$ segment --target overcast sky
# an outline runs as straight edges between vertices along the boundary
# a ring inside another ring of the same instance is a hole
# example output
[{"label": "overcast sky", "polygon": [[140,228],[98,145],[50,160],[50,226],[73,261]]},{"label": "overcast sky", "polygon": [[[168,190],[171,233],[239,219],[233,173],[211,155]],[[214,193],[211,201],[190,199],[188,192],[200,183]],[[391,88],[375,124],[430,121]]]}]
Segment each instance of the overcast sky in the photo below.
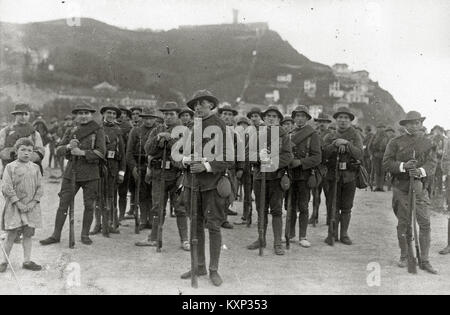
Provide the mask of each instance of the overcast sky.
[{"label": "overcast sky", "polygon": [[130,29],[143,28],[161,29],[165,30],[188,24],[205,24],[228,23],[232,22],[232,8],[239,9],[241,22],[268,22],[271,29],[276,31],[299,51],[311,60],[331,65],[337,62],[347,63],[354,70],[366,69],[374,80],[390,92],[406,111],[416,109],[428,117],[426,124],[429,128],[438,123],[450,130],[450,97],[450,4],[450,0],[397,0],[393,1],[375,0],[179,0],[70,0],[63,1],[47,0],[0,0],[0,20],[19,23],[57,19],[77,15],[94,18],[110,24]]}]

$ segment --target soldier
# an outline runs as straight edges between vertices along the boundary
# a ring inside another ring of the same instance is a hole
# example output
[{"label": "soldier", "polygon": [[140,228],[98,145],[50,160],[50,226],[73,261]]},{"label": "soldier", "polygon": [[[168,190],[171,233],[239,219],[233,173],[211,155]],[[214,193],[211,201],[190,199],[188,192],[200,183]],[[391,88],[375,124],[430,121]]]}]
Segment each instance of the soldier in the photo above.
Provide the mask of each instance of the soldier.
[{"label": "soldier", "polygon": [[[191,100],[186,105],[195,112],[195,117],[201,120],[201,131],[203,136],[206,128],[220,128],[222,132],[223,152],[215,151],[215,156],[210,158],[204,157],[202,153],[204,148],[208,141],[204,138],[202,144],[194,143],[194,154],[187,157],[184,151],[183,165],[189,168],[184,179],[185,195],[185,203],[189,215],[192,215],[191,202],[192,194],[192,190],[195,189],[197,198],[197,221],[192,224],[196,224],[198,244],[198,276],[207,275],[205,253],[205,226],[209,230],[210,252],[210,262],[209,266],[210,278],[214,286],[220,286],[223,282],[218,272],[220,256],[222,245],[221,225],[226,221],[225,211],[226,203],[226,196],[222,197],[222,192],[218,191],[218,183],[225,173],[230,164],[226,160],[226,127],[224,122],[216,115],[212,112],[217,106],[219,102],[217,98],[210,92],[206,90],[202,90],[195,93]],[[190,279],[192,274],[190,270],[181,276],[182,279]],[[200,128],[200,123],[194,123],[192,131],[196,128]],[[195,187],[191,186],[193,182]]]},{"label": "soldier", "polygon": [[[65,156],[69,161],[64,175],[60,193],[60,201],[56,216],[54,232],[49,238],[40,242],[43,246],[59,243],[61,238],[61,234],[67,215],[71,201],[80,188],[83,188],[84,208],[83,222],[81,236],[81,242],[86,245],[91,245],[92,241],[89,237],[89,232],[93,219],[95,202],[98,194],[98,184],[100,177],[100,161],[104,160],[106,151],[105,134],[101,126],[93,120],[93,115],[96,111],[89,105],[84,103],[76,106],[72,113],[76,116],[77,124],[74,128],[68,129],[56,151]],[[74,168],[76,176],[75,191],[72,191],[72,169]]]},{"label": "soldier", "polygon": [[132,107],[131,109],[130,107],[131,115],[131,122],[133,127],[137,127],[141,125],[142,121],[142,119],[141,115],[143,112],[143,108],[141,107]]},{"label": "soldier", "polygon": [[[127,204],[128,191],[131,195],[131,200],[130,204],[134,203],[135,195],[135,187],[131,185],[132,169],[131,171],[127,165],[126,168],[123,183],[119,184],[118,191],[119,218],[119,222],[125,219],[125,215]],[[125,107],[121,105],[117,107],[121,110],[121,115],[117,118],[116,122],[118,126],[121,130],[123,141],[125,149],[128,142],[129,135],[133,127],[130,121],[132,116],[132,112]]]},{"label": "soldier", "polygon": [[[281,185],[281,179],[284,173],[284,169],[289,166],[293,159],[289,137],[287,133],[279,125],[284,117],[276,106],[269,106],[267,110],[263,113],[264,121],[267,126],[269,138],[267,141],[268,145],[267,148],[262,148],[260,144],[258,150],[259,162],[255,168],[255,181],[254,185],[256,200],[259,201],[263,198],[266,198],[266,209],[262,209],[263,211],[264,219],[259,217],[259,220],[263,219],[264,225],[263,247],[266,247],[266,235],[268,223],[269,206],[272,217],[272,225],[274,236],[274,250],[276,255],[284,255],[284,250],[282,247],[282,230],[283,226],[282,219],[282,213],[283,191]],[[269,169],[265,176],[266,180],[266,196],[261,196],[261,183],[262,179],[261,172]],[[274,164],[274,158],[271,153],[272,146],[279,146],[278,164]],[[248,249],[253,250],[261,248],[258,240],[248,246]],[[272,143],[272,139],[271,133],[276,131],[277,128],[280,136],[275,143]],[[260,202],[256,202],[258,213],[261,205]]]},{"label": "soldier", "polygon": [[[313,213],[310,218],[309,223],[310,224],[318,223],[319,215],[319,210],[321,202],[321,195],[323,190],[326,198],[328,199],[328,195],[327,182],[323,179],[321,183],[320,183],[318,187],[313,189]],[[321,112],[314,121],[318,124],[316,131],[319,133],[321,149],[324,142],[325,137],[331,132],[328,128],[329,124],[332,122],[328,115]],[[325,161],[322,154],[322,165],[325,169]],[[329,213],[329,209],[327,209],[327,214]],[[327,218],[327,223],[329,223],[328,220],[330,218]]]},{"label": "soldier", "polygon": [[372,132],[372,128],[369,124],[365,129],[365,134],[363,139],[364,157],[363,161],[364,165],[365,168],[370,172],[371,172],[372,166],[371,159],[371,155],[369,151],[369,147],[374,135]]},{"label": "soldier", "polygon": [[58,134],[60,126],[59,125],[58,120],[55,116],[51,121],[48,131],[49,145],[49,168],[51,168],[52,160],[54,160],[54,167],[57,168],[58,166],[58,160],[56,157],[56,145],[59,140],[59,138]]},{"label": "soldier", "polygon": [[[442,179],[445,185],[445,189],[444,206],[445,210],[448,211],[450,202],[450,140],[446,137],[444,144],[443,156],[442,161],[443,179]],[[450,217],[448,220],[448,236],[447,245],[444,249],[439,252],[442,255],[446,255],[450,254]],[[448,132],[446,136],[449,136]]]},{"label": "soldier", "polygon": [[36,111],[35,117],[36,115],[36,119],[34,120],[32,124],[36,131],[39,132],[40,135],[43,142],[44,148],[49,143],[48,132],[48,127],[44,119],[43,118],[41,113],[37,112]]},{"label": "soldier", "polygon": [[183,126],[189,127],[193,120],[194,114],[194,112],[190,109],[187,107],[185,108],[184,108],[179,112],[178,117],[180,119]]},{"label": "soldier", "polygon": [[404,268],[408,265],[407,261],[408,253],[407,243],[412,241],[412,228],[407,228],[413,223],[409,221],[411,216],[408,196],[410,177],[415,177],[416,195],[416,209],[417,213],[416,217],[420,230],[419,238],[421,257],[421,269],[433,274],[438,274],[431,265],[429,261],[429,253],[431,237],[429,199],[424,186],[427,177],[432,176],[436,166],[436,153],[433,149],[432,142],[419,132],[425,119],[419,112],[412,111],[406,114],[406,117],[398,123],[406,128],[406,134],[391,140],[387,147],[383,162],[384,168],[393,175],[393,209],[398,221],[397,233],[401,252],[399,267]]},{"label": "soldier", "polygon": [[286,115],[281,123],[281,125],[285,130],[288,134],[295,129],[295,125],[294,121],[291,116]]},{"label": "soldier", "polygon": [[[74,122],[72,115],[66,115],[65,118],[63,125],[62,123],[57,137],[61,139],[56,143],[56,147],[58,147],[61,141],[68,129],[72,129],[75,123]],[[63,173],[64,175],[64,164],[65,156],[60,154],[56,150],[56,156],[59,162],[58,163],[60,167],[61,171],[61,177]]]},{"label": "soldier", "polygon": [[[178,188],[177,182],[181,174],[181,170],[172,158],[171,154],[172,146],[180,139],[172,137],[172,132],[178,125],[178,113],[181,111],[176,102],[166,102],[160,110],[164,115],[165,123],[155,128],[151,133],[145,145],[145,150],[150,160],[147,171],[147,181],[151,180],[153,206],[152,210],[154,219],[152,231],[146,240],[136,243],[136,246],[157,246],[157,241],[160,210],[163,206],[163,215],[166,216],[166,205],[169,198],[176,200],[175,196]],[[188,235],[187,216],[185,208],[179,204],[174,204],[178,230],[182,249],[186,251],[190,250]],[[161,179],[162,167],[165,167],[164,186]],[[164,146],[166,146],[166,163],[163,165],[163,156]]]},{"label": "soldier", "polygon": [[[390,126],[388,126],[385,130],[387,137],[388,141],[386,142],[388,143],[393,139],[396,137],[396,132],[394,128]],[[388,191],[392,191],[392,174],[388,172],[386,174],[386,180],[388,188]]]},{"label": "soldier", "polygon": [[262,114],[261,110],[259,108],[255,107],[256,108],[252,108],[250,112],[247,114],[247,118],[251,120],[252,125],[256,127],[257,129],[260,125],[264,125]]},{"label": "soldier", "polygon": [[[233,133],[231,136],[233,140],[235,156],[235,160],[232,166],[227,170],[229,178],[232,184],[233,191],[233,195],[229,198],[227,206],[225,210],[227,216],[236,216],[238,213],[230,209],[230,207],[236,199],[238,192],[237,190],[238,186],[238,180],[242,179],[243,171],[243,164],[237,161],[237,148],[238,144],[241,140],[238,136],[234,131],[235,119],[238,114],[238,112],[229,105],[226,105],[218,109],[219,117],[223,120],[227,127],[231,127],[233,129],[227,128],[227,132],[229,131]],[[222,227],[228,229],[234,229],[227,219],[223,224]]]},{"label": "soldier", "polygon": [[[134,180],[134,183],[137,183],[140,176],[140,198],[139,202],[140,210],[140,223],[139,230],[143,230],[152,227],[152,223],[151,211],[152,207],[151,184],[146,183],[145,178],[147,166],[147,160],[145,150],[145,145],[152,131],[156,126],[156,121],[158,118],[156,111],[148,109],[140,114],[142,121],[141,125],[133,128],[130,134],[127,145],[126,156],[128,166],[132,171],[132,176]],[[140,163],[140,169],[137,167]]]},{"label": "soldier", "polygon": [[114,106],[106,106],[101,108],[100,112],[103,117],[103,129],[105,134],[106,152],[106,160],[101,163],[101,175],[100,185],[102,185],[102,190],[103,194],[98,197],[103,198],[107,202],[99,202],[95,212],[96,224],[90,235],[97,235],[101,230],[104,237],[109,237],[109,233],[118,234],[119,220],[117,210],[116,199],[118,187],[124,180],[126,167],[125,152],[125,147],[123,139],[122,131],[116,123],[117,117],[121,116],[122,112],[120,109]]},{"label": "soldier", "polygon": [[376,182],[376,187],[375,192],[384,192],[385,172],[383,168],[383,157],[388,143],[388,139],[386,134],[384,130],[387,127],[382,123],[377,124],[377,131],[369,145],[369,151],[371,154],[371,162],[373,163],[374,171]]},{"label": "soldier", "polygon": [[[346,245],[353,245],[348,233],[356,188],[356,178],[357,170],[354,165],[363,158],[363,145],[362,140],[359,134],[351,125],[355,118],[354,114],[347,108],[341,107],[333,116],[337,124],[337,130],[325,137],[323,147],[328,169],[326,180],[330,194],[333,192],[337,182],[336,210],[335,217],[336,219],[334,229],[335,235],[329,235],[325,241],[327,244],[332,245],[332,241],[331,237],[335,237],[335,241],[339,241],[339,233],[338,228],[340,223],[340,242]],[[333,197],[327,199],[327,209],[332,209]],[[336,163],[339,155],[338,176],[336,179]]]},{"label": "soldier", "polygon": [[321,163],[322,157],[319,134],[315,131],[313,127],[307,124],[312,118],[307,107],[302,105],[296,108],[292,113],[292,117],[295,122],[296,126],[290,137],[294,158],[290,164],[290,173],[293,181],[292,186],[292,202],[294,211],[292,212],[290,231],[295,231],[296,223],[296,211],[299,211],[299,242],[300,246],[307,248],[311,247],[311,243],[307,239],[307,231],[309,215],[309,204],[311,193],[311,187],[307,186],[308,179],[311,174],[311,170]]},{"label": "soldier", "polygon": [[28,104],[17,104],[11,114],[15,120],[13,124],[4,128],[0,132],[0,159],[2,160],[3,168],[8,164],[12,162],[16,159],[15,146],[16,141],[22,138],[27,138],[33,141],[34,145],[34,153],[32,154],[31,161],[41,166],[41,164],[45,154],[45,150],[41,136],[29,122],[31,109]]},{"label": "soldier", "polygon": [[442,167],[443,153],[446,139],[445,135],[445,131],[443,127],[439,126],[434,126],[431,132],[431,138],[432,142],[437,154],[437,164],[435,174],[430,180],[430,196],[434,197],[434,196],[442,194],[443,181],[442,180],[443,172]]}]

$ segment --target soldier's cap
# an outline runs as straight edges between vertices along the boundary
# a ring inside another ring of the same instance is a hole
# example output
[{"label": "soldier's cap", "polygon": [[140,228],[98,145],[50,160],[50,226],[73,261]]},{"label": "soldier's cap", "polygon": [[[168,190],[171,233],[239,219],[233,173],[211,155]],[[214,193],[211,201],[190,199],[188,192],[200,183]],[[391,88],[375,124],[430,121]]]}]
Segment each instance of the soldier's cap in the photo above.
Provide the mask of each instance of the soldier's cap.
[{"label": "soldier's cap", "polygon": [[355,129],[361,132],[363,132],[363,130],[360,126],[356,125],[358,126],[355,126]]},{"label": "soldier's cap", "polygon": [[249,119],[247,117],[241,116],[242,117],[238,117],[236,120],[236,122],[238,126],[241,124],[245,124],[250,125],[251,123]]},{"label": "soldier's cap", "polygon": [[122,112],[118,107],[112,106],[105,106],[101,108],[100,113],[103,115],[106,111],[110,110],[116,112],[118,118],[119,117],[120,117],[122,113]]},{"label": "soldier's cap", "polygon": [[205,99],[209,101],[214,105],[212,109],[216,108],[219,102],[219,101],[210,91],[206,90],[200,90],[195,92],[191,99],[187,102],[187,106],[192,110],[194,110],[194,107],[198,101],[205,100]]},{"label": "soldier's cap", "polygon": [[314,119],[315,122],[323,122],[330,123],[332,122],[330,118],[327,114],[323,113],[320,113],[317,118]]},{"label": "soldier's cap", "polygon": [[186,107],[184,107],[184,109],[183,107],[179,113],[178,112],[178,117],[182,117],[180,116],[184,114],[187,113],[192,117],[190,118],[194,117],[194,113],[190,108]]},{"label": "soldier's cap", "polygon": [[31,111],[30,105],[28,104],[22,103],[14,105],[14,109],[12,113],[11,111],[11,115],[15,115],[19,114],[30,113]]},{"label": "soldier's cap", "polygon": [[296,118],[294,117],[299,113],[305,113],[308,118],[309,121],[310,119],[311,121],[312,117],[309,113],[309,108],[303,105],[300,105],[296,107],[292,113],[292,118]]},{"label": "soldier's cap", "polygon": [[386,124],[382,122],[380,122],[377,124],[377,128],[386,128]]},{"label": "soldier's cap", "polygon": [[338,116],[342,114],[348,115],[349,116],[351,121],[353,121],[355,119],[355,115],[353,114],[349,108],[345,107],[340,107],[333,116],[334,119],[337,119]]},{"label": "soldier's cap", "polygon": [[131,118],[132,114],[132,111],[130,110],[126,107],[122,105],[119,105],[118,108],[123,112],[125,112],[128,117]]},{"label": "soldier's cap", "polygon": [[218,109],[218,113],[221,114],[224,112],[230,112],[234,115],[232,116],[237,116],[238,114],[237,110],[234,109],[230,106],[232,105],[226,105]]},{"label": "soldier's cap", "polygon": [[270,105],[263,113],[263,117],[264,117],[270,112],[275,112],[278,116],[280,120],[280,122],[283,121],[284,117],[282,113],[280,111],[277,106],[273,105]]},{"label": "soldier's cap", "polygon": [[395,133],[395,129],[393,127],[389,126],[385,129],[386,132],[390,131],[394,133]]},{"label": "soldier's cap", "polygon": [[401,126],[405,126],[408,122],[415,121],[419,121],[423,122],[426,118],[421,116],[421,115],[419,112],[415,111],[411,111],[407,113],[404,119],[399,122],[399,123]]},{"label": "soldier's cap", "polygon": [[72,114],[74,115],[78,115],[76,114],[81,111],[85,111],[93,113],[97,112],[96,111],[91,105],[84,102],[83,103],[77,104],[73,110],[72,109]]},{"label": "soldier's cap", "polygon": [[285,124],[284,123],[289,121],[293,123],[294,121],[292,117],[288,115],[284,116],[284,117],[281,123],[281,124]]},{"label": "soldier's cap", "polygon": [[58,119],[55,117],[54,116],[51,120],[51,123],[58,122]]},{"label": "soldier's cap", "polygon": [[173,111],[177,113],[177,114],[181,112],[181,110],[176,102],[170,101],[169,102],[165,102],[161,108],[159,108],[159,111],[164,113],[165,112],[173,112]]},{"label": "soldier's cap", "polygon": [[155,118],[155,119],[164,121],[164,119],[161,112],[158,111],[153,108],[145,108],[141,114],[139,116],[142,118]]},{"label": "soldier's cap", "polygon": [[432,133],[436,130],[442,130],[440,131],[445,132],[445,129],[441,126],[437,125],[435,126],[431,129],[431,133]]},{"label": "soldier's cap", "polygon": [[73,120],[73,116],[69,114],[70,115],[66,115],[65,117],[65,120]]},{"label": "soldier's cap", "polygon": [[143,108],[141,107],[136,106],[131,108],[130,109],[131,112],[138,111],[141,113],[143,112]]},{"label": "soldier's cap", "polygon": [[249,118],[250,119],[253,114],[258,114],[262,119],[263,115],[261,109],[257,107],[255,107],[251,109],[250,112],[247,113],[247,118]]}]

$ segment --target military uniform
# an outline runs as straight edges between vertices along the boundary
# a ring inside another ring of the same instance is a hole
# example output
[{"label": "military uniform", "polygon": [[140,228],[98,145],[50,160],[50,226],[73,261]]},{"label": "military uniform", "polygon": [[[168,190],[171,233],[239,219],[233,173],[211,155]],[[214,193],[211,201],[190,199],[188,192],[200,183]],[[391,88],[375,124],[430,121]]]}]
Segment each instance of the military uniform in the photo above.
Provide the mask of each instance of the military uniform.
[{"label": "military uniform", "polygon": [[58,167],[58,160],[56,157],[56,146],[58,139],[58,133],[60,128],[58,123],[57,120],[52,120],[51,124],[48,130],[49,146],[49,167],[51,168],[52,161],[54,161],[54,164],[55,168]]},{"label": "military uniform", "polygon": [[[339,154],[340,160],[337,182],[337,189],[336,212],[335,216],[336,220],[336,224],[334,228],[335,235],[327,237],[326,242],[330,244],[330,237],[335,237],[338,241],[339,237],[338,225],[340,224],[340,239],[342,243],[349,245],[352,243],[348,235],[348,229],[350,224],[353,205],[356,189],[357,162],[362,160],[363,156],[363,143],[360,135],[353,127],[349,127],[346,131],[340,131],[339,129],[325,137],[323,148],[328,170],[326,178],[330,195],[334,190],[336,183],[336,167],[338,152],[338,148],[335,144],[336,139],[342,139],[347,140],[346,150],[344,154]],[[341,114],[346,114],[350,116],[353,121],[354,115],[346,108],[341,108],[334,116],[335,120]],[[333,198],[327,198],[327,209],[332,210],[332,206]]]},{"label": "military uniform", "polygon": [[[59,195],[60,201],[56,216],[54,232],[49,239],[41,241],[41,245],[48,245],[59,242],[70,204],[74,196],[72,190],[72,171],[74,168],[76,181],[75,184],[75,195],[82,187],[84,202],[84,211],[81,235],[83,243],[90,245],[89,232],[93,220],[94,212],[94,206],[97,199],[100,174],[100,162],[104,160],[106,151],[105,134],[104,130],[94,120],[86,124],[80,124],[68,130],[61,141],[60,145],[57,149],[58,153],[65,156],[69,161],[65,171]],[[72,156],[71,151],[68,147],[69,143],[75,139],[79,141],[78,148],[85,152],[85,156]],[[79,110],[96,111],[88,106],[79,106],[74,110],[74,114]]]},{"label": "military uniform", "polygon": [[[383,161],[384,168],[392,174],[393,178],[393,210],[398,220],[397,233],[401,254],[401,261],[405,261],[408,256],[408,250],[406,244],[405,237],[409,243],[412,239],[412,230],[410,227],[410,217],[409,200],[408,195],[410,178],[408,171],[405,167],[406,162],[413,160],[417,161],[416,167],[420,172],[420,177],[416,179],[416,198],[416,204],[417,220],[420,230],[419,241],[420,245],[422,262],[426,265],[429,265],[429,253],[431,237],[430,216],[430,201],[424,185],[428,176],[433,176],[436,165],[436,153],[430,140],[419,134],[406,134],[392,139],[387,147]],[[419,113],[415,112],[410,112],[401,124],[409,120],[423,120]]]},{"label": "military uniform", "polygon": [[388,139],[386,134],[383,129],[383,131],[377,131],[369,145],[369,150],[371,154],[372,158],[371,160],[373,164],[375,177],[376,181],[376,191],[384,191],[385,172],[383,169],[383,158],[386,148],[389,139]]}]

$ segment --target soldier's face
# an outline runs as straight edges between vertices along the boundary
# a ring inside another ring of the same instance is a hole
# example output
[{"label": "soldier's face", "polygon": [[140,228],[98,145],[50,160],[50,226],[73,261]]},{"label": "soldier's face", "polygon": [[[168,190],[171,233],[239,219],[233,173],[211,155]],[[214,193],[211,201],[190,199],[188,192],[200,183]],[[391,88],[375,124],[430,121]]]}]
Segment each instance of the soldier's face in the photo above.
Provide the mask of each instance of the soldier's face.
[{"label": "soldier's face", "polygon": [[93,116],[91,112],[87,111],[79,111],[78,113],[77,111],[76,119],[79,124],[83,125],[87,124],[93,120]]},{"label": "soldier's face", "polygon": [[166,125],[171,126],[176,124],[178,117],[177,118],[177,113],[174,111],[166,111],[168,112],[164,112],[164,121]]},{"label": "soldier's face", "polygon": [[211,113],[212,109],[214,106],[214,104],[213,103],[206,100],[200,100],[199,102],[198,100],[194,107],[195,116],[201,118],[208,117]]},{"label": "soldier's face", "polygon": [[156,119],[154,118],[145,118],[143,119],[144,125],[144,126],[150,128],[154,126],[156,122]]},{"label": "soldier's face", "polygon": [[223,111],[221,115],[221,119],[225,122],[226,125],[230,126],[234,125],[234,116],[232,112],[228,111]]},{"label": "soldier's face", "polygon": [[261,118],[259,114],[253,114],[250,116],[251,122],[252,120],[253,125],[257,126],[260,125],[261,121]]},{"label": "soldier's face", "polygon": [[122,111],[121,117],[120,117],[123,121],[127,121],[129,119],[128,114],[126,111]]},{"label": "soldier's face", "polygon": [[141,121],[141,117],[139,115],[142,113],[139,111],[133,111],[132,114],[132,119],[134,122],[138,122]]},{"label": "soldier's face", "polygon": [[280,119],[276,112],[272,111],[266,113],[264,120],[268,126],[275,126],[279,125],[280,121]]},{"label": "soldier's face", "polygon": [[421,130],[423,126],[422,121],[418,120],[413,120],[415,121],[410,121],[405,124],[405,127],[408,132],[408,133],[413,134],[417,134],[415,133],[421,132]]},{"label": "soldier's face", "polygon": [[108,110],[104,112],[103,116],[105,121],[111,123],[112,123],[116,120],[117,116],[117,113],[115,111],[111,110]]},{"label": "soldier's face", "polygon": [[294,126],[292,122],[291,121],[287,121],[283,123],[282,126],[285,130],[287,132],[293,131],[292,130]]},{"label": "soldier's face", "polygon": [[329,123],[325,122],[319,122],[319,126],[320,130],[324,130],[328,129]]},{"label": "soldier's face", "polygon": [[299,126],[303,126],[307,123],[308,119],[308,117],[305,113],[301,112],[302,113],[297,113],[294,118],[295,123]]},{"label": "soldier's face", "polygon": [[337,125],[339,129],[348,129],[351,125],[351,119],[349,115],[345,114],[340,114],[336,119]]},{"label": "soldier's face", "polygon": [[191,115],[188,113],[182,113],[184,114],[180,115],[180,119],[184,125],[188,124],[192,119]]},{"label": "soldier's face", "polygon": [[30,113],[28,112],[22,112],[24,113],[19,113],[15,115],[15,120],[16,124],[25,124],[29,122],[30,118]]}]

